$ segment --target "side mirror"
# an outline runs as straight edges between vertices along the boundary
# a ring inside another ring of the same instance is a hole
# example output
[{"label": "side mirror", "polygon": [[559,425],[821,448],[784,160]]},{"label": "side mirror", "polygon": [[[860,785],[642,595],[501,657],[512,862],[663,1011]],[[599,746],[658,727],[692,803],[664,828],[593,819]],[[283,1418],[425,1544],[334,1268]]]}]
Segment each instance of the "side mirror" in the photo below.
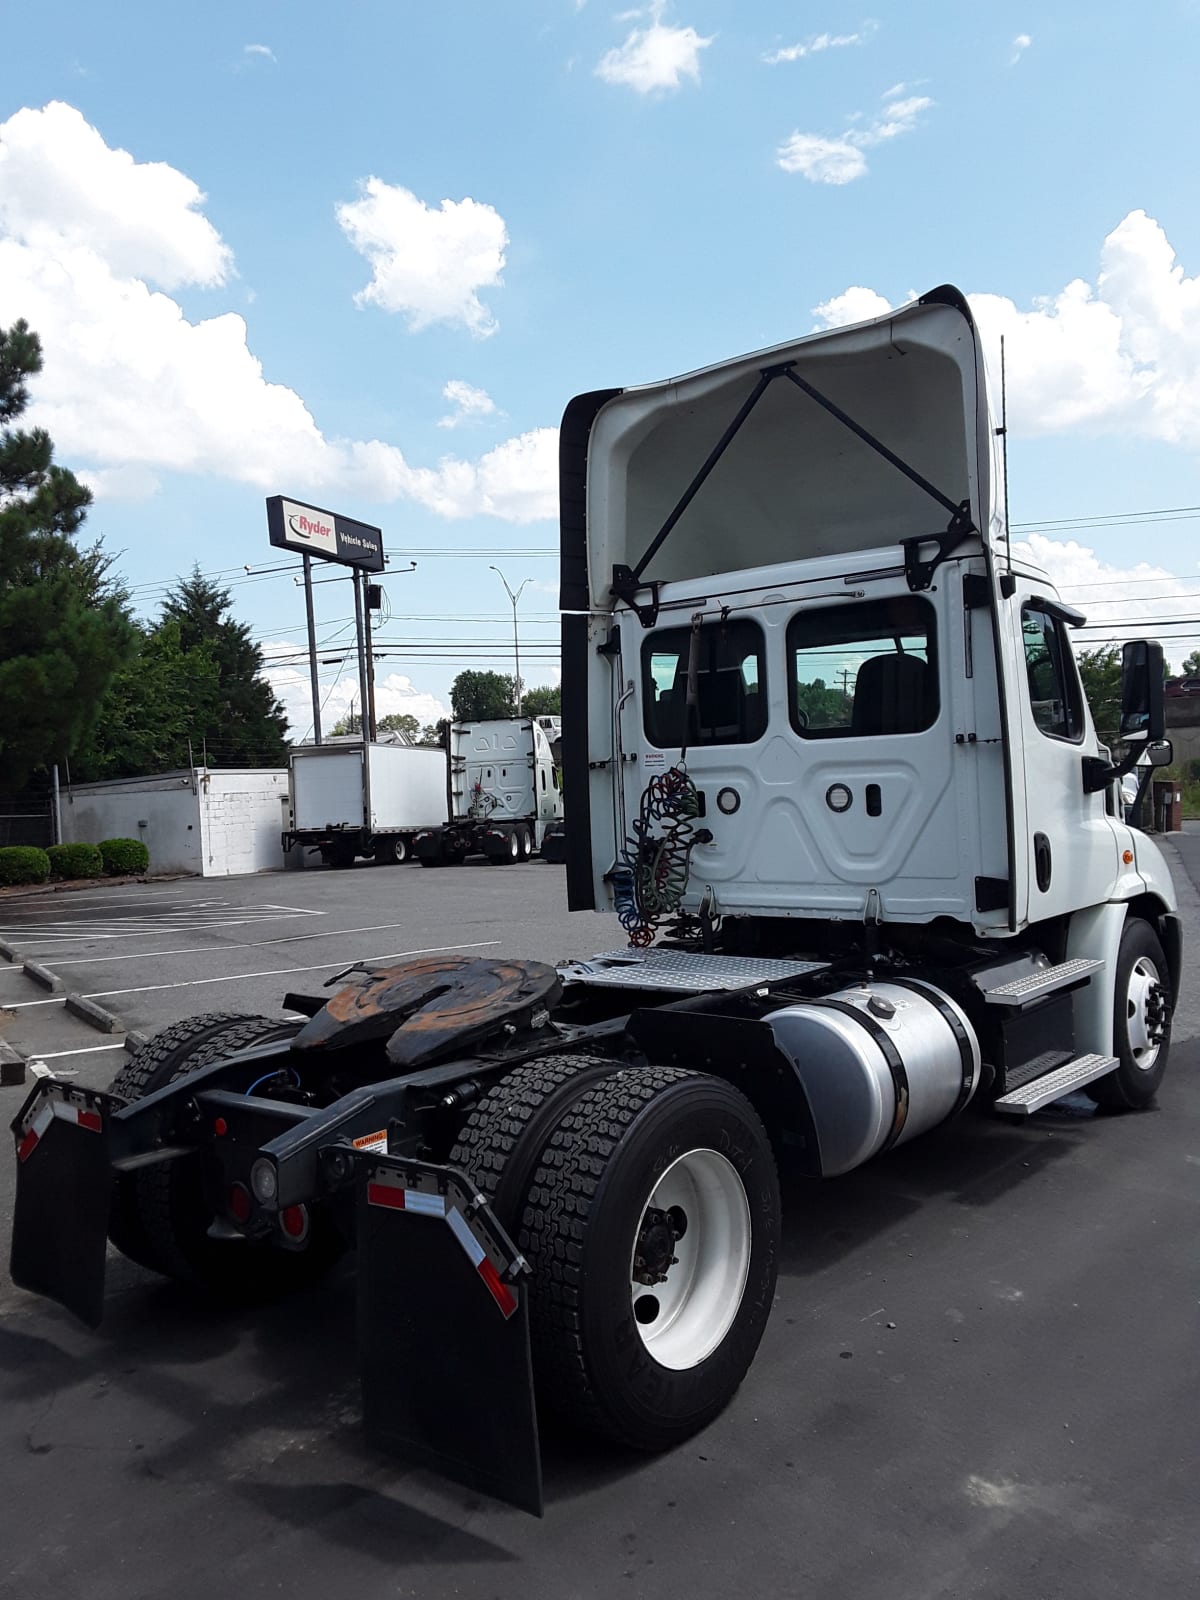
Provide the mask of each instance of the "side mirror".
[{"label": "side mirror", "polygon": [[1173,760],[1173,747],[1170,740],[1164,739],[1150,745],[1146,752],[1146,757],[1150,766],[1154,768],[1170,765]]},{"label": "side mirror", "polygon": [[1162,741],[1165,724],[1165,689],[1163,671],[1163,653],[1161,645],[1153,641],[1137,640],[1126,642],[1123,648],[1121,678],[1121,713],[1118,736],[1127,743],[1147,743],[1153,745]]}]

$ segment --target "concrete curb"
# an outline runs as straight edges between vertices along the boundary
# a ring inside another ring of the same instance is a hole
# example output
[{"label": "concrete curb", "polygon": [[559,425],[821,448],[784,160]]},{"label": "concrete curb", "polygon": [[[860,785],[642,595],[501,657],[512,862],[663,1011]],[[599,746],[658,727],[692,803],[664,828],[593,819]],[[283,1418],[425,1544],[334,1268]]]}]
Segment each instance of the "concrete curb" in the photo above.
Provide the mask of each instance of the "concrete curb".
[{"label": "concrete curb", "polygon": [[41,987],[55,994],[63,992],[64,988],[63,980],[43,965],[35,961],[25,960],[22,966],[23,972],[33,981]]},{"label": "concrete curb", "polygon": [[123,1025],[119,1018],[86,996],[69,993],[65,996],[66,1009],[98,1030],[109,1033],[123,1031]]},{"label": "concrete curb", "polygon": [[0,1039],[0,1087],[19,1087],[25,1084],[25,1061],[12,1046]]},{"label": "concrete curb", "polygon": [[23,959],[18,950],[6,941],[0,939],[0,956],[12,963],[21,963]]}]

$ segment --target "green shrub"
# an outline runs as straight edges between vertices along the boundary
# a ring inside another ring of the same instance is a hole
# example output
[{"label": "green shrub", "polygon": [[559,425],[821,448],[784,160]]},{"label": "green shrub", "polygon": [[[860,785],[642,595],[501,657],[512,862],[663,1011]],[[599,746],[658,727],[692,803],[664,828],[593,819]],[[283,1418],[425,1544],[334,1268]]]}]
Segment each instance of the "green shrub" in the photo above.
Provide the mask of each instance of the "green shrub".
[{"label": "green shrub", "polygon": [[51,864],[47,852],[37,847],[20,846],[0,847],[0,885],[19,885],[45,882],[50,876]]},{"label": "green shrub", "polygon": [[100,849],[94,843],[76,842],[51,846],[46,852],[54,877],[62,879],[97,878],[104,872],[104,864]]},{"label": "green shrub", "polygon": [[149,853],[147,847],[139,840],[118,838],[100,841],[98,848],[102,858],[105,874],[112,876],[132,875],[145,871],[149,864]]}]

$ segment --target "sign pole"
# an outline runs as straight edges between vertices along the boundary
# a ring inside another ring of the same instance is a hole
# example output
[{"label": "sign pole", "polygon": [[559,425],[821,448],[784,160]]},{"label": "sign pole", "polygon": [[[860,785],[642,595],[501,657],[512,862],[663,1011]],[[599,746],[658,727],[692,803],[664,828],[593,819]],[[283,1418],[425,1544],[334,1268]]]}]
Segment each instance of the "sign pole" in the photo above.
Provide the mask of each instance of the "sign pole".
[{"label": "sign pole", "polygon": [[375,698],[375,678],[370,597],[370,587],[363,573],[362,578],[364,601],[365,646],[367,679],[366,677],[365,704],[370,738],[373,743],[378,738]]},{"label": "sign pole", "polygon": [[314,742],[319,746],[322,742],[318,672],[311,570],[311,558],[306,551],[302,556],[305,595],[312,703]]},{"label": "sign pole", "polygon": [[364,634],[363,575],[359,567],[355,566],[350,569],[354,594],[356,631],[359,671],[360,726],[362,751],[364,811],[364,828],[370,831],[372,820],[370,785],[370,748],[367,688],[366,654]]}]

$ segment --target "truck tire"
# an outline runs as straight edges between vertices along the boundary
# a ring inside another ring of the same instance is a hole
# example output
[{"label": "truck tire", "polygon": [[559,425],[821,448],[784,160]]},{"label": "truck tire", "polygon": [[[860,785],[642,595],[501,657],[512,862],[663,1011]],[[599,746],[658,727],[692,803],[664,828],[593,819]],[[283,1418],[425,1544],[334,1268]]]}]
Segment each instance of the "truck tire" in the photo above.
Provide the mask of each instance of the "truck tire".
[{"label": "truck tire", "polygon": [[[314,1214],[307,1249],[290,1251],[248,1241],[222,1242],[207,1237],[212,1215],[204,1201],[198,1153],[117,1176],[110,1213],[109,1237],[119,1250],[141,1265],[215,1298],[259,1300],[311,1282],[330,1268],[342,1252],[342,1243],[328,1218]],[[262,1016],[215,1012],[184,1020],[152,1037],[116,1077],[110,1090],[129,1099],[139,1099],[240,1049],[295,1033],[295,1024]]]},{"label": "truck tire", "polygon": [[533,856],[533,844],[530,830],[524,826],[520,826],[517,830],[517,838],[520,861],[528,861]]},{"label": "truck tire", "polygon": [[379,865],[397,865],[405,863],[409,857],[409,849],[407,841],[399,836],[388,836],[374,840],[373,860]]},{"label": "truck tire", "polygon": [[612,1074],[615,1064],[612,1059],[583,1054],[567,1055],[555,1054],[513,1070],[492,1087],[468,1116],[448,1157],[448,1164],[466,1173],[491,1205],[502,1225],[516,1238],[533,1174],[541,1160],[543,1148],[565,1111],[591,1083]]},{"label": "truck tire", "polygon": [[1160,942],[1151,925],[1139,918],[1130,918],[1123,930],[1116,964],[1113,1025],[1113,1052],[1121,1064],[1113,1071],[1085,1088],[1091,1100],[1108,1109],[1144,1109],[1151,1104],[1167,1068],[1170,1044],[1172,1002],[1168,965]]},{"label": "truck tire", "polygon": [[518,1243],[534,1270],[529,1299],[535,1379],[542,1405],[579,1426],[644,1450],[665,1450],[695,1433],[715,1417],[735,1394],[757,1350],[771,1308],[778,1268],[780,1213],[778,1178],[767,1134],[748,1100],[721,1079],[676,1069],[619,1070],[588,1089],[568,1108],[545,1145],[528,1193]]},{"label": "truck tire", "polygon": [[330,845],[321,847],[322,860],[328,866],[335,870],[346,870],[354,865],[357,853],[353,845],[344,841],[337,841]]}]

